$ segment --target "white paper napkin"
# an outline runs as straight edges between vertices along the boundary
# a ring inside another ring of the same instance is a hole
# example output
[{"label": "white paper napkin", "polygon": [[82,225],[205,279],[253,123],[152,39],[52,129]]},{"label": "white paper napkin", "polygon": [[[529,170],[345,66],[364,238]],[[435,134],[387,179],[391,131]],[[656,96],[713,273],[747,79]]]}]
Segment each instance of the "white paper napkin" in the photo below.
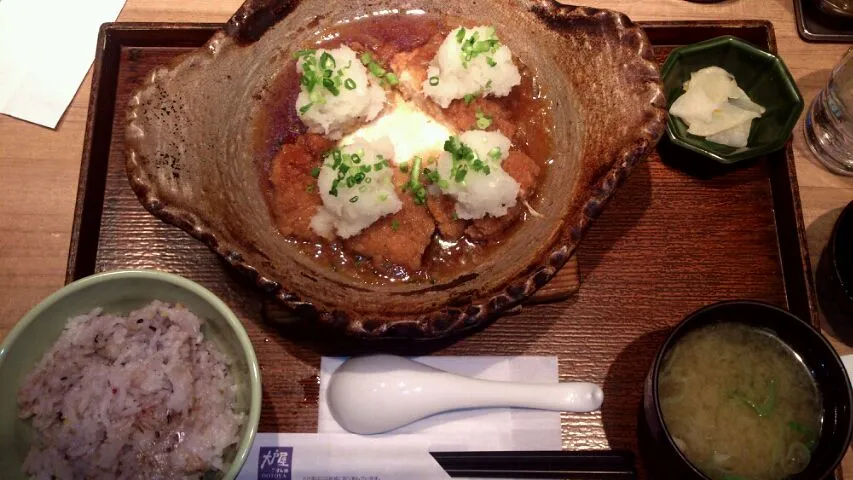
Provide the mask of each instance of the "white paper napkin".
[{"label": "white paper napkin", "polygon": [[[370,438],[394,437],[399,435],[414,434],[423,435],[429,439],[432,451],[561,450],[561,433],[560,412],[500,408],[467,410],[444,413],[424,419],[386,434],[370,436]],[[557,357],[499,357],[495,356],[475,357],[431,356],[414,358],[414,360],[439,369],[481,379],[541,383],[558,383]],[[347,433],[334,419],[325,400],[330,376],[346,359],[341,358],[323,357],[321,361],[318,424],[318,433]]]},{"label": "white paper napkin", "polygon": [[54,129],[77,91],[95,56],[98,31],[102,23],[116,20],[126,0],[1,0],[0,5],[0,112]]},{"label": "white paper napkin", "polygon": [[429,453],[429,442],[424,436],[410,435],[399,435],[391,439],[370,438],[353,435],[327,434],[259,433],[256,437],[249,455],[238,476],[237,480],[302,480],[306,479],[329,480],[394,480],[428,479],[433,480],[450,479],[448,475]]}]

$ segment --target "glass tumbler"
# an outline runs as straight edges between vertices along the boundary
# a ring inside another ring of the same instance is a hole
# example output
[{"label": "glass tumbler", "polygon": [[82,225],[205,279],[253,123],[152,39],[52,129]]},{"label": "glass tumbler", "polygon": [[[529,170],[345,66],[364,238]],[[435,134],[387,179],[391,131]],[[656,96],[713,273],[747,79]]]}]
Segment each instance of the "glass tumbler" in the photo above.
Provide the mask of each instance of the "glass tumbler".
[{"label": "glass tumbler", "polygon": [[853,48],[850,48],[832,71],[828,84],[815,98],[806,115],[804,127],[807,144],[818,160],[831,171],[839,174],[853,176]]}]

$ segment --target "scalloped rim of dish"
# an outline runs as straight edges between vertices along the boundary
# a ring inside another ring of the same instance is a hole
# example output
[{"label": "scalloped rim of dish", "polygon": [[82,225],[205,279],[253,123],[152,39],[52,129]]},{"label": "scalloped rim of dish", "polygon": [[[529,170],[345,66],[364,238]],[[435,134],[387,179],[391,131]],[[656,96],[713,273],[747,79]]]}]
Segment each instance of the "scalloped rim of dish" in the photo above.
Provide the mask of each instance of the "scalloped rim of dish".
[{"label": "scalloped rim of dish", "polygon": [[[503,290],[487,298],[475,300],[461,307],[445,306],[416,318],[384,322],[369,330],[363,322],[350,319],[348,312],[319,310],[310,300],[302,299],[243,260],[243,256],[231,245],[219,241],[210,226],[193,213],[161,203],[144,179],[133,140],[127,143],[126,150],[128,177],[132,188],[145,208],[155,216],[182,229],[217,253],[233,267],[249,276],[256,285],[266,292],[273,293],[285,305],[304,316],[318,319],[320,323],[342,330],[349,335],[366,338],[431,340],[464,333],[487,324],[501,314],[520,308],[521,302],[547,283],[573,254],[581,239],[617,189],[635,166],[657,144],[665,129],[666,101],[658,69],[653,60],[652,46],[642,29],[622,13],[610,10],[559,4],[552,0],[542,0],[531,6],[533,12],[557,23],[577,19],[594,19],[597,23],[612,25],[613,29],[604,34],[612,35],[621,44],[633,44],[634,39],[639,46],[634,60],[638,69],[654,72],[657,82],[644,84],[651,100],[645,108],[649,118],[632,143],[627,144],[612,158],[611,168],[589,189],[593,193],[582,206],[578,218],[571,219],[571,225],[564,227],[570,238],[566,244],[556,242],[540,261],[530,265],[525,276],[511,279]],[[208,49],[228,38],[224,31],[219,31],[201,48]],[[152,87],[158,78],[157,73],[149,76],[138,92]],[[129,108],[128,123],[132,126],[136,116],[133,103]],[[135,95],[131,102],[139,103]]]}]

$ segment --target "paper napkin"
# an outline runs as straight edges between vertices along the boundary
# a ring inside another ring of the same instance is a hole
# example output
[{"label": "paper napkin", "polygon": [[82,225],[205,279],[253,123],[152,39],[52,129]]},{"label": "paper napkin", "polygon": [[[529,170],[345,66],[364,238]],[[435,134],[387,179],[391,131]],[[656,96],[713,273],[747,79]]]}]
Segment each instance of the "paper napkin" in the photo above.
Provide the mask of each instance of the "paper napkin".
[{"label": "paper napkin", "polygon": [[0,5],[0,112],[54,129],[73,98],[95,57],[98,32],[101,24],[116,20],[126,0],[89,0],[79,1],[57,0],[1,0]]},{"label": "paper napkin", "polygon": [[397,480],[423,479],[438,480],[451,478],[429,453],[429,442],[425,437],[414,435],[400,435],[389,439],[369,438],[352,435],[330,434],[258,433],[249,454],[236,480],[293,480],[306,479],[329,480]]},{"label": "paper napkin", "polygon": [[[561,450],[561,425],[559,412],[519,409],[499,408],[466,410],[445,413],[424,419],[389,433],[370,436],[366,438],[393,438],[400,435],[417,434],[429,439],[431,451]],[[414,360],[445,371],[488,380],[554,383],[558,383],[558,366],[556,357],[439,356],[416,357]],[[330,375],[344,362],[344,358],[323,357],[321,361],[318,425],[318,433],[347,433],[333,418],[325,401]]]}]

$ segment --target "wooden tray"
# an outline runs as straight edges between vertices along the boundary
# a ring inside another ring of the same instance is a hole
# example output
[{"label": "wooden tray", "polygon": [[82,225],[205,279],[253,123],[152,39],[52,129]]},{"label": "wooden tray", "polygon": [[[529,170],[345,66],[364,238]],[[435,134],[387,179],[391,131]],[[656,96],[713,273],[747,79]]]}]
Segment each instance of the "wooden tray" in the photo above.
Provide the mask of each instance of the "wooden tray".
[{"label": "wooden tray", "polygon": [[[791,146],[765,157],[728,169],[662,140],[656,152],[637,167],[582,243],[577,256],[584,283],[577,294],[561,302],[526,307],[517,315],[502,318],[488,328],[457,341],[365,344],[338,336],[294,317],[259,292],[199,242],[145,212],[128,185],[124,167],[124,109],[130,93],[152,69],[188,49],[202,45],[219,25],[205,24],[105,24],[100,34],[67,275],[68,282],[98,271],[125,268],[156,268],[189,277],[217,293],[245,323],[263,370],[263,406],[259,431],[314,432],[317,426],[319,356],[357,353],[378,348],[414,354],[437,352],[450,355],[558,355],[561,379],[602,383],[606,399],[602,410],[594,414],[563,414],[563,446],[567,449],[623,448],[638,451],[638,423],[644,377],[669,328],[694,309],[719,300],[742,298],[758,299],[786,307],[805,320],[818,324]],[[644,23],[660,63],[673,47],[727,34],[738,36],[774,53],[777,46],[770,22]]]}]

